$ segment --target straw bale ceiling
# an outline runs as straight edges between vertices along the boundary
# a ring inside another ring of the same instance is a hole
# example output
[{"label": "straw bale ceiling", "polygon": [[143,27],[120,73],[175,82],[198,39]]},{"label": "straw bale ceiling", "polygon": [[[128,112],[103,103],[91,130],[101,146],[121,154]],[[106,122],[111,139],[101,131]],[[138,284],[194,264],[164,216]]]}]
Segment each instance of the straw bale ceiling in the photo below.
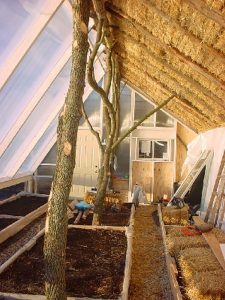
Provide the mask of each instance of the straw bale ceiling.
[{"label": "straw bale ceiling", "polygon": [[225,125],[225,0],[111,0],[105,2],[112,30],[116,41],[115,48],[119,59],[122,77],[127,82],[138,89],[158,103],[174,93],[178,96],[167,105],[168,111],[191,128],[198,132]]}]

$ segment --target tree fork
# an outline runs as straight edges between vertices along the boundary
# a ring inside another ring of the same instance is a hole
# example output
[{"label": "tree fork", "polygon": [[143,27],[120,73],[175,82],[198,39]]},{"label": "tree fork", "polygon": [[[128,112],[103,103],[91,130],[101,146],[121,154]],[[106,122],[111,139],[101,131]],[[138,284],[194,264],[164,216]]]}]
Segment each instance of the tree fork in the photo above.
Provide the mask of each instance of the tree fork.
[{"label": "tree fork", "polygon": [[73,27],[72,64],[70,84],[65,101],[64,110],[60,117],[58,128],[58,134],[57,147],[58,145],[56,168],[51,192],[49,196],[44,248],[44,254],[46,273],[45,291],[47,300],[66,300],[65,283],[65,263],[68,221],[67,218],[67,204],[70,191],[74,167],[75,167],[75,153],[77,134],[81,112],[82,97],[84,92],[85,80],[85,75],[88,47],[88,23],[90,10],[89,6],[90,0],[75,0],[73,3]]}]

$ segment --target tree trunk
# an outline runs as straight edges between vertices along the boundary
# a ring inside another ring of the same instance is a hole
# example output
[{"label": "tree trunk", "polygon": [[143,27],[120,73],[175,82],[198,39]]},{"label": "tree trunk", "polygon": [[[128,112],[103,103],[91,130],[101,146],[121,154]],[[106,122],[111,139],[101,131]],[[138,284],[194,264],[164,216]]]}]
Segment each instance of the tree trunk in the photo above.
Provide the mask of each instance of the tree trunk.
[{"label": "tree trunk", "polygon": [[98,179],[98,187],[95,202],[95,206],[92,224],[95,225],[100,225],[101,223],[102,214],[103,210],[105,196],[107,188],[108,183],[109,163],[110,159],[110,155],[109,151],[106,150],[104,153],[104,158],[103,162],[104,166],[102,173],[101,171],[101,175]]},{"label": "tree trunk", "polygon": [[57,147],[58,146],[56,169],[51,192],[49,197],[48,210],[46,222],[46,228],[44,250],[44,254],[46,270],[46,283],[45,281],[46,297],[49,300],[66,300],[65,283],[65,253],[67,238],[67,228],[68,224],[67,215],[67,203],[71,187],[73,172],[75,165],[75,153],[77,134],[81,112],[82,97],[84,92],[86,63],[87,59],[88,41],[89,0],[75,0],[73,8],[73,23],[74,28],[72,54],[72,66],[70,84],[65,103],[64,110],[59,119]]}]

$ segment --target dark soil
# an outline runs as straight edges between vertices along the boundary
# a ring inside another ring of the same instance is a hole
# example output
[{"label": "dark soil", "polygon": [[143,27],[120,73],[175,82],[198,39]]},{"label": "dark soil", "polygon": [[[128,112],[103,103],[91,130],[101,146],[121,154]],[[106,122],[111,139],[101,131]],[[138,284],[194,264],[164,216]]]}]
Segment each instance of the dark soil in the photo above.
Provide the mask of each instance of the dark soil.
[{"label": "dark soil", "polygon": [[4,204],[0,206],[0,214],[5,214],[19,216],[24,216],[28,214],[39,207],[46,203],[47,203],[48,198],[46,197],[29,196],[31,195],[27,196],[23,196],[19,198],[14,201],[9,202]]},{"label": "dark soil", "polygon": [[1,230],[7,227],[16,221],[17,221],[17,219],[11,218],[6,218],[8,219],[4,218],[0,218],[0,230]]},{"label": "dark soil", "polygon": [[7,240],[0,244],[0,265],[1,265],[11,257],[17,251],[23,246],[33,237],[42,229],[44,228],[45,224],[45,218],[46,218],[45,214],[36,219],[26,226],[23,229],[13,236],[7,239]]},{"label": "dark soil", "polygon": [[1,189],[0,190],[0,200],[3,200],[8,198],[19,193],[19,192],[24,191],[24,183],[22,183],[12,186]]},{"label": "dark soil", "polygon": [[[121,211],[119,212],[112,212],[111,207],[109,207],[105,208],[105,210],[102,216],[102,225],[111,226],[128,226],[130,217],[131,207],[132,203],[124,203],[121,208]],[[93,213],[91,213],[87,216],[86,220],[84,220],[81,218],[79,222],[79,225],[92,225]],[[69,219],[68,223],[71,224],[73,224],[77,216],[75,213],[74,218]]]},{"label": "dark soil", "polygon": [[[126,238],[124,232],[103,230],[91,230],[69,229],[68,236],[66,266],[66,276],[67,292],[68,296],[82,297],[105,298],[117,299],[122,290],[125,263],[126,249]],[[30,251],[25,253],[2,274],[0,276],[0,288],[1,292],[21,293],[30,294],[44,294],[44,278],[43,243],[43,237]]]}]

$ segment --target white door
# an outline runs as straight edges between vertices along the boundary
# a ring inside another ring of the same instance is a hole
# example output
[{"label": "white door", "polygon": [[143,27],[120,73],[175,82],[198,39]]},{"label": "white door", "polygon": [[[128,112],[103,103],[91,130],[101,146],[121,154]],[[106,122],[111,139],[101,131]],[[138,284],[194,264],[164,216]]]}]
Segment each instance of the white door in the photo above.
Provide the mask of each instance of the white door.
[{"label": "white door", "polygon": [[83,197],[86,191],[91,189],[92,187],[96,187],[97,181],[98,172],[100,155],[99,154],[99,148],[95,137],[90,131],[86,129],[78,130],[77,142],[76,155],[76,164],[73,177],[72,186],[71,190],[70,195],[76,197]]}]

